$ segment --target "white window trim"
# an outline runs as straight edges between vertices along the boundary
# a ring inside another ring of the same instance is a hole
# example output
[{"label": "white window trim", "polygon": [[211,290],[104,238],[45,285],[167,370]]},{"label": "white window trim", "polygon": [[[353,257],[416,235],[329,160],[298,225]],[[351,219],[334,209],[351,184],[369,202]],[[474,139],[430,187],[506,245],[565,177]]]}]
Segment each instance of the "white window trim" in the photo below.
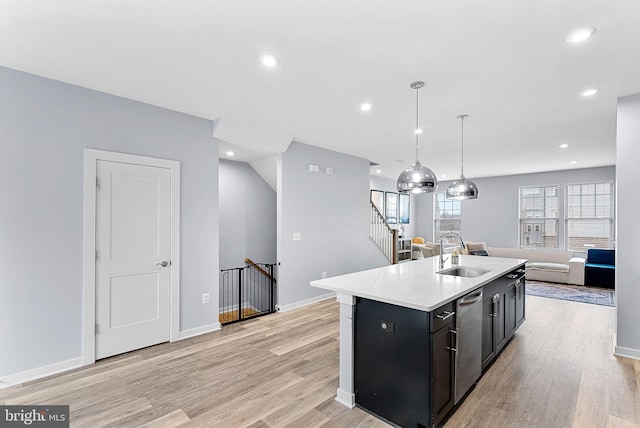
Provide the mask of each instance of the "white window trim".
[{"label": "white window trim", "polygon": [[[438,227],[436,227],[437,222],[442,220],[438,216],[438,203],[437,199],[439,194],[443,195],[445,198],[445,202],[447,201],[446,196],[446,191],[438,191],[433,193],[433,242],[439,242],[440,237],[437,233]],[[462,218],[462,205],[460,201],[456,201],[452,200],[451,203],[455,202],[460,203],[460,218],[459,220],[460,224],[459,233],[461,232]]]},{"label": "white window trim", "polygon": [[568,216],[568,206],[569,196],[567,191],[569,186],[584,185],[594,185],[607,183],[611,185],[611,217],[607,217],[612,221],[611,236],[612,248],[615,248],[616,244],[616,218],[615,211],[616,207],[615,190],[615,181],[611,180],[600,180],[598,181],[590,181],[569,183],[565,183],[563,188],[564,198],[562,204],[564,212],[563,215],[563,248],[567,251],[572,251],[575,253],[586,253],[589,248],[579,249],[569,249],[568,220],[573,219]]},{"label": "white window trim", "polygon": [[552,250],[559,250],[561,246],[560,238],[564,236],[564,233],[560,231],[561,208],[564,206],[560,192],[567,188],[559,184],[542,184],[534,185],[527,185],[519,186],[517,195],[518,203],[518,220],[517,224],[518,234],[518,244],[519,248],[532,248],[532,247],[523,245],[522,239],[522,222],[527,219],[521,217],[522,209],[522,199],[521,195],[522,189],[539,188],[556,187],[556,194],[558,210],[557,217],[533,217],[536,219],[544,221],[551,220],[556,220],[557,247],[544,247],[539,249]]}]

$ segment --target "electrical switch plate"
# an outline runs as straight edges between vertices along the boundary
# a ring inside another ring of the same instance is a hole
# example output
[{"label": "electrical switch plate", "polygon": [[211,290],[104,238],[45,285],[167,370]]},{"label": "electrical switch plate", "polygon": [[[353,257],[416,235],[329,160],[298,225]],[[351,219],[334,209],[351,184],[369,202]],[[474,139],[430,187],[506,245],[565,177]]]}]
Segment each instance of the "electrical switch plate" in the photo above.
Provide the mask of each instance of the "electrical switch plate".
[{"label": "electrical switch plate", "polygon": [[301,240],[301,234],[302,233],[297,232],[293,233],[293,240],[295,241],[297,241]]},{"label": "electrical switch plate", "polygon": [[309,164],[309,172],[319,172],[319,165],[313,164]]},{"label": "electrical switch plate", "polygon": [[202,296],[202,304],[206,304],[209,303],[210,299],[210,297],[209,293],[203,293]]},{"label": "electrical switch plate", "polygon": [[327,273],[326,272],[322,272],[322,279],[325,279],[327,277]]}]

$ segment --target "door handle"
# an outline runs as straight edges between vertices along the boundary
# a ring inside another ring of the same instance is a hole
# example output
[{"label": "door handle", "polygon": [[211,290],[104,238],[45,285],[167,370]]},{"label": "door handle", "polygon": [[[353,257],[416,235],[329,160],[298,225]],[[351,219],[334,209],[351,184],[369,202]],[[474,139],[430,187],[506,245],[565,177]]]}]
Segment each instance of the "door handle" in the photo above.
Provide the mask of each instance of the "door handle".
[{"label": "door handle", "polygon": [[472,304],[482,299],[482,290],[479,291],[471,295],[468,295],[460,299],[459,302],[460,306],[464,306]]},{"label": "door handle", "polygon": [[170,263],[167,261],[162,261],[161,263],[157,263],[157,266],[165,267],[169,266]]}]

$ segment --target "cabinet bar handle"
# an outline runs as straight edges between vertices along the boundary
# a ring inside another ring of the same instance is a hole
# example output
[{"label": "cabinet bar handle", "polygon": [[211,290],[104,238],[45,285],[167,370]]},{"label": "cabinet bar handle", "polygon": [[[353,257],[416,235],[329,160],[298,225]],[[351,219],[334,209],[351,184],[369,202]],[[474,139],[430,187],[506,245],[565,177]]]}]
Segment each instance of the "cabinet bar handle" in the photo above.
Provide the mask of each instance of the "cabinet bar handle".
[{"label": "cabinet bar handle", "polygon": [[[449,329],[449,334],[455,334],[456,336],[456,340],[454,341],[452,340],[456,345],[457,346],[457,330],[451,329]],[[446,349],[450,351],[458,353],[457,352],[457,347],[450,346],[447,346]],[[450,339],[451,340],[451,336]]]},{"label": "cabinet bar handle", "polygon": [[455,315],[455,311],[450,311],[452,312],[447,311],[443,311],[443,314],[439,314],[435,316],[441,320],[445,320],[449,318],[454,315]]}]

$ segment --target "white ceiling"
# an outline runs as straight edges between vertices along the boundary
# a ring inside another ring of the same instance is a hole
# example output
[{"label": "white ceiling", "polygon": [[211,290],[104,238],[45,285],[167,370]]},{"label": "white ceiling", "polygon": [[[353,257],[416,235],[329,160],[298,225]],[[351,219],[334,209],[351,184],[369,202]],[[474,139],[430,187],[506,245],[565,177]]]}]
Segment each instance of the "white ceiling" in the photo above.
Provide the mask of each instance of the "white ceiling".
[{"label": "white ceiling", "polygon": [[[476,177],[610,165],[615,163],[615,98],[640,92],[640,3],[636,0],[365,0],[136,0],[0,0],[0,65],[218,121],[215,135],[223,140],[221,152],[232,146],[238,160],[251,161],[284,151],[291,139],[368,159],[379,164],[383,176],[395,177],[414,161],[415,92],[408,87],[414,79],[427,82],[420,92],[420,124],[425,130],[420,139],[420,160],[441,178],[454,179],[460,172],[460,122],[456,117],[463,113],[471,115],[465,122],[465,176]],[[571,31],[584,26],[597,26],[597,33],[584,43],[570,44],[564,40]],[[281,61],[276,69],[267,69],[259,62],[262,53],[272,53]],[[577,94],[590,86],[601,90],[588,99]],[[367,114],[358,108],[364,100],[374,104]],[[571,145],[566,149],[557,148],[562,143]]]}]

